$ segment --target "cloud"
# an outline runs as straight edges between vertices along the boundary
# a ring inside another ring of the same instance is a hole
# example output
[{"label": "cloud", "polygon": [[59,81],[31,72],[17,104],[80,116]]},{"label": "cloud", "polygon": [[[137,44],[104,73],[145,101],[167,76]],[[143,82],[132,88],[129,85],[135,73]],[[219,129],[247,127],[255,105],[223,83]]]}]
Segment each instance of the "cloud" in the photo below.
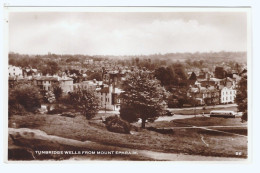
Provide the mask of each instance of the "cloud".
[{"label": "cloud", "polygon": [[[209,17],[204,17],[208,14],[203,14],[190,15],[175,13],[168,14],[160,13],[136,13],[132,14],[126,13],[54,13],[44,13],[30,14],[10,14],[10,20],[9,41],[10,51],[29,54],[45,54],[49,52],[61,54],[88,54],[92,55],[97,54],[125,55],[162,53],[179,52],[214,51],[246,51],[246,23],[240,15],[217,15]],[[221,24],[221,18],[226,18]],[[238,19],[242,20],[239,24]]]}]

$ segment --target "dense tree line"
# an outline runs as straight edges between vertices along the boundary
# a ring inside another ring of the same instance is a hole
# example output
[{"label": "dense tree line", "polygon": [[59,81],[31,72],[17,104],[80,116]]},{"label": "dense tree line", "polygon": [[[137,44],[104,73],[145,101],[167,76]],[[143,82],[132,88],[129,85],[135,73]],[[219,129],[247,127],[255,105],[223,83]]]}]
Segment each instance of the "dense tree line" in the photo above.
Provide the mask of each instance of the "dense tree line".
[{"label": "dense tree line", "polygon": [[238,87],[236,98],[235,100],[238,105],[237,110],[238,108],[238,111],[243,113],[242,118],[243,121],[247,121],[248,119],[248,100],[247,95],[248,97],[247,90],[248,92],[247,87],[247,75],[244,75],[240,81]]}]

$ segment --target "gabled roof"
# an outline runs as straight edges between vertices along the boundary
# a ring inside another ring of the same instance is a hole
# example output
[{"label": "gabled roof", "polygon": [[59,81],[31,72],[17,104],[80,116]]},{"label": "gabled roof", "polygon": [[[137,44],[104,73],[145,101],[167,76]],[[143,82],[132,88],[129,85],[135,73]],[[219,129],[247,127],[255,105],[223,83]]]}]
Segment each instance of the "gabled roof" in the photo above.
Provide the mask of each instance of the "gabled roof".
[{"label": "gabled roof", "polygon": [[41,76],[33,78],[36,80],[43,81],[58,81],[58,77],[48,76]]},{"label": "gabled roof", "polygon": [[37,76],[39,77],[35,77],[34,79],[40,81],[71,81],[74,79],[64,76],[66,77],[52,76]]},{"label": "gabled roof", "polygon": [[100,88],[99,92],[104,93],[109,93],[109,88],[107,87],[105,87],[101,89]]},{"label": "gabled roof", "polygon": [[58,77],[58,80],[61,81],[72,81],[74,79],[64,76],[66,77],[59,78],[61,77]]}]

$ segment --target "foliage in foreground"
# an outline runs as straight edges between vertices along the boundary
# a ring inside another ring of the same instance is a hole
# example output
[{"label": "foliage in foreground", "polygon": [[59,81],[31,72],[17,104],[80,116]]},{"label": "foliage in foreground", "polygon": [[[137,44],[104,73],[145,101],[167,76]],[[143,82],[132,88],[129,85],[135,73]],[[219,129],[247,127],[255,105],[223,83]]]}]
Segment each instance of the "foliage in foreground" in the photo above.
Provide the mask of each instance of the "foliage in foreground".
[{"label": "foliage in foreground", "polygon": [[131,125],[126,121],[122,120],[121,118],[116,115],[115,116],[111,116],[106,118],[104,123],[106,124],[106,127],[109,131],[119,133],[124,133],[129,134],[131,129]]},{"label": "foliage in foreground", "polygon": [[27,111],[29,112],[33,112],[41,106],[41,103],[42,97],[40,93],[40,91],[38,87],[30,83],[21,83],[12,88],[13,89],[9,89],[9,115],[18,114],[22,114]]}]

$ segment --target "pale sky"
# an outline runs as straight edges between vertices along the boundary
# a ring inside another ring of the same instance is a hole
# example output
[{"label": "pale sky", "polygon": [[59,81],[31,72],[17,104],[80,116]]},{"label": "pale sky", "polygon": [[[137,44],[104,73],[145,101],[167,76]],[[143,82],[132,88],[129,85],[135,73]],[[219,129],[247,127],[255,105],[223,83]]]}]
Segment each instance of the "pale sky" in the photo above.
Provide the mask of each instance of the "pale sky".
[{"label": "pale sky", "polygon": [[25,54],[46,54],[49,52],[59,54],[77,54],[100,55],[132,55],[161,53],[190,52],[229,51],[247,51],[247,18],[245,12],[218,12],[204,12],[182,13],[172,12],[164,13],[160,12],[130,13],[111,13],[55,12],[11,12],[9,15],[9,51]]}]

